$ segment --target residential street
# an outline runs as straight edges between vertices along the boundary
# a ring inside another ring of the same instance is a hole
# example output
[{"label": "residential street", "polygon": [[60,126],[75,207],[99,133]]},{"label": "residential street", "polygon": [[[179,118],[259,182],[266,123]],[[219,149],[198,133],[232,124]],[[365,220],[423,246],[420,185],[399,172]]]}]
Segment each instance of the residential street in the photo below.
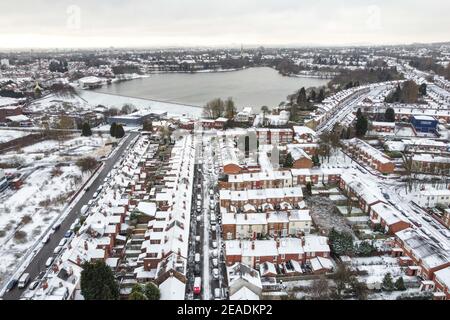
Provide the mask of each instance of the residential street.
[{"label": "residential street", "polygon": [[[49,242],[43,246],[41,250],[36,254],[23,273],[29,273],[32,282],[41,272],[46,270],[45,264],[47,259],[53,256],[53,252],[72,224],[80,215],[80,209],[90,201],[99,186],[103,184],[105,178],[115,165],[117,163],[121,160],[121,157],[125,150],[129,147],[131,142],[138,136],[139,132],[130,132],[125,141],[113,154],[110,158],[105,161],[103,168],[100,173],[90,186],[88,191],[84,193],[80,200],[76,203],[62,222],[60,228],[50,236]],[[2,298],[6,300],[16,300],[20,298],[24,290],[16,287],[12,290],[4,294]]]}]

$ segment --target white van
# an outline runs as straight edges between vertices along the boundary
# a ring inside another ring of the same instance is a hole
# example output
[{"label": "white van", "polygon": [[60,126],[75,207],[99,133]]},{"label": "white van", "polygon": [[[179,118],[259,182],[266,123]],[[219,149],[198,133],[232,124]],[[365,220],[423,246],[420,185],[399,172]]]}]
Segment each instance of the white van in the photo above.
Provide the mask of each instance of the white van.
[{"label": "white van", "polygon": [[29,281],[30,281],[30,277],[29,273],[25,273],[20,277],[18,285],[18,288],[25,288]]},{"label": "white van", "polygon": [[200,255],[201,254],[197,253],[195,255],[195,262],[198,263],[200,262]]},{"label": "white van", "polygon": [[210,219],[211,225],[215,225],[216,223],[216,215],[213,213],[211,213]]}]

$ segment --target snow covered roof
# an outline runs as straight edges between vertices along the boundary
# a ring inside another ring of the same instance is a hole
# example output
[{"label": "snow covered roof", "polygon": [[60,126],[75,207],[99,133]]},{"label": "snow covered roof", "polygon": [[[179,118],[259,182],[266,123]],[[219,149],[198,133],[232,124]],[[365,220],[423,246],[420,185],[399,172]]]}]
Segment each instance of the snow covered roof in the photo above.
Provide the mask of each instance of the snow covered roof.
[{"label": "snow covered roof", "polygon": [[169,278],[159,285],[159,287],[161,295],[160,299],[163,300],[184,300],[185,296],[186,284],[180,281],[178,278],[174,277],[169,277]]},{"label": "snow covered roof", "polygon": [[450,266],[448,267],[435,272],[435,277],[437,281],[448,288],[450,288]]},{"label": "snow covered roof", "polygon": [[258,300],[260,299],[258,295],[246,287],[244,286],[236,292],[230,296],[230,300]]},{"label": "snow covered roof", "polygon": [[327,237],[311,235],[309,235],[304,237],[305,242],[304,247],[304,251],[307,252],[330,252],[330,248],[328,244],[328,239]]},{"label": "snow covered roof", "polygon": [[138,210],[144,214],[151,217],[155,216],[156,212],[156,204],[152,202],[146,202],[140,201],[137,207],[137,211]]},{"label": "snow covered roof", "polygon": [[399,211],[390,205],[383,203],[378,203],[372,206],[372,210],[377,213],[378,216],[388,224],[386,225],[392,225],[399,222],[407,222],[407,220],[403,218]]},{"label": "snow covered roof", "polygon": [[325,269],[328,270],[332,270],[334,267],[332,262],[330,259],[321,257],[316,257],[310,260],[310,261],[313,271],[317,271]]}]

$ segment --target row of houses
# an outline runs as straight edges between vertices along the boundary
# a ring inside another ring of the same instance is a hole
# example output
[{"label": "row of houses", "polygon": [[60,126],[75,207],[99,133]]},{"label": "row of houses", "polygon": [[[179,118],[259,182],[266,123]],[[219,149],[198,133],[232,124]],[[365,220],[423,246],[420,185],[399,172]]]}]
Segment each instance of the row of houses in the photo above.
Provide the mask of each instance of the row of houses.
[{"label": "row of houses", "polygon": [[384,174],[389,174],[394,172],[395,166],[394,162],[386,155],[381,151],[375,148],[364,141],[357,138],[352,138],[354,139],[342,141],[342,147],[344,151],[353,157],[374,169]]},{"label": "row of houses", "polygon": [[312,219],[308,210],[289,210],[285,211],[277,211],[262,213],[243,213],[239,214],[233,213],[222,213],[222,235],[225,240],[244,239],[254,239],[268,236],[275,237],[284,237],[291,236],[295,237],[309,234],[312,226]]},{"label": "row of houses", "polygon": [[442,300],[450,300],[450,256],[447,252],[431,242],[422,235],[415,229],[409,228],[396,233],[395,243],[397,248],[397,255],[401,266],[407,267],[407,274],[411,276],[418,276],[422,278],[422,290],[434,291],[434,298]]},{"label": "row of houses", "polygon": [[268,240],[229,240],[225,241],[225,256],[227,267],[237,263],[242,263],[253,268],[259,268],[261,264],[268,262],[280,264],[292,260],[305,264],[307,261],[316,257],[330,258],[330,248],[328,244],[328,238],[320,236],[309,235],[299,238],[280,238]]},{"label": "row of houses", "polygon": [[263,172],[261,171],[227,175],[225,180],[219,182],[219,187],[223,189],[236,191],[237,190],[256,189],[281,188],[301,186],[305,186],[309,182],[316,185],[319,184],[338,184],[342,170],[343,169],[321,168],[314,168],[312,169],[300,169],[276,170]]},{"label": "row of houses", "polygon": [[373,227],[381,226],[387,234],[394,234],[409,227],[410,225],[409,221],[403,217],[401,213],[391,205],[387,203],[384,197],[379,190],[379,189],[365,181],[355,174],[345,173],[340,176],[339,188],[350,198],[351,202],[353,197],[358,204],[359,208],[369,215],[370,220]]},{"label": "row of houses", "polygon": [[285,188],[250,189],[237,191],[227,190],[220,190],[220,206],[234,212],[238,210],[242,213],[247,205],[251,205],[259,211],[264,211],[273,210],[276,208],[289,208],[298,207],[300,202],[303,200],[303,193],[301,187],[289,187]]}]

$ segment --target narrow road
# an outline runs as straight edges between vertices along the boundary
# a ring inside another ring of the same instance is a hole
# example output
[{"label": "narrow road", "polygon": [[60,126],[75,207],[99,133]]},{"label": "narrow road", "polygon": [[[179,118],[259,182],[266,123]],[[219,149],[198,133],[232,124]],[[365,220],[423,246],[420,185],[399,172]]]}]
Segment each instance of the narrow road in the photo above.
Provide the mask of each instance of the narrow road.
[{"label": "narrow road", "polygon": [[[80,215],[80,211],[81,207],[87,204],[92,198],[98,187],[103,184],[105,178],[115,165],[116,163],[120,161],[122,155],[134,139],[140,133],[136,132],[130,132],[125,141],[114,153],[110,158],[105,161],[104,166],[97,178],[94,180],[89,189],[74,206],[62,223],[60,228],[55,233],[51,235],[49,242],[40,250],[32,260],[23,273],[30,273],[31,280],[34,280],[39,274],[41,272],[46,270],[45,263],[49,257],[53,256],[53,252],[66,232],[74,222]],[[24,290],[20,289],[16,286],[13,290],[4,294],[2,298],[6,300],[18,300],[23,292]]]}]

